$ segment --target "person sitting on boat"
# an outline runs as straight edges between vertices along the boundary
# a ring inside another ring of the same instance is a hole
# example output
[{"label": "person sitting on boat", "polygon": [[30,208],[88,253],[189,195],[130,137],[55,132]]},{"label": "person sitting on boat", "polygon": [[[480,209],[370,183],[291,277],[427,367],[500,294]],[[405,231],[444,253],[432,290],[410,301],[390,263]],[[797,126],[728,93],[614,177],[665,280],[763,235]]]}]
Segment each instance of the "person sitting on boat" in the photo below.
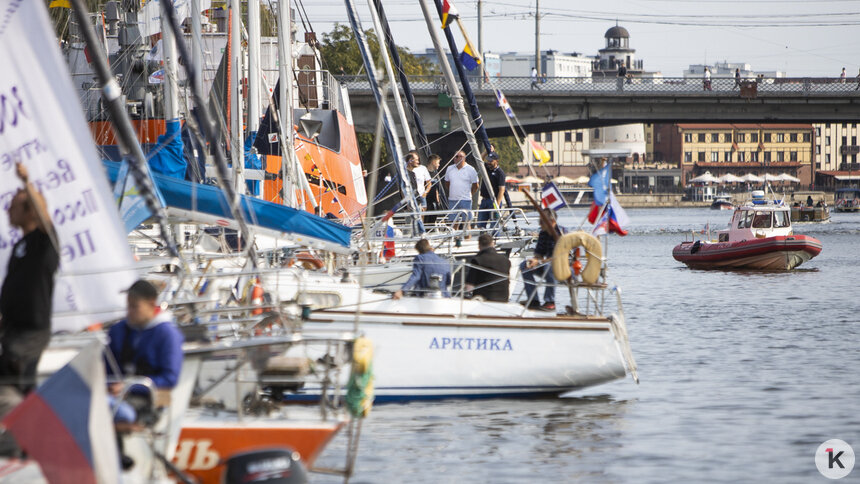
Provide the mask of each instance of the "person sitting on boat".
[{"label": "person sitting on boat", "polygon": [[[111,375],[117,378],[136,376],[149,378],[157,390],[171,390],[178,382],[183,360],[182,344],[184,337],[175,324],[172,313],[163,310],[157,303],[158,291],[151,283],[139,279],[127,291],[127,318],[110,327],[108,332],[110,352],[119,368],[121,375]],[[119,405],[116,411],[115,422],[135,422],[141,417],[140,410],[150,405],[154,396],[148,395],[145,388],[134,385],[128,392],[126,400]],[[123,386],[121,382],[110,384],[109,392],[115,397],[121,393]],[[112,364],[107,364],[108,373],[112,374]]]},{"label": "person sitting on boat", "polygon": [[[450,297],[449,287],[451,283],[451,271],[449,262],[434,253],[433,249],[427,239],[421,239],[416,243],[415,248],[419,253],[413,260],[413,268],[411,276],[401,288],[393,294],[393,299],[400,299],[406,290],[411,290],[423,293],[440,290],[444,297]],[[438,280],[438,287],[434,287],[434,280]]]},{"label": "person sitting on boat", "polygon": [[[549,209],[543,209],[540,219],[541,223],[541,230],[539,234],[533,257],[522,262],[520,266],[524,281],[526,300],[521,304],[527,304],[527,308],[551,311],[555,309],[554,297],[555,293],[555,279],[553,275],[551,263],[557,237],[562,233],[554,218],[553,211]],[[546,286],[544,293],[544,303],[541,305],[536,293],[535,277],[542,278]]]},{"label": "person sitting on boat", "polygon": [[808,196],[807,201],[806,203],[808,207],[812,207],[814,204],[814,202],[812,196],[810,196],[812,195]]},{"label": "person sitting on boat", "polygon": [[[488,301],[507,302],[509,298],[509,279],[507,275],[510,271],[511,263],[508,257],[497,252],[494,246],[494,237],[488,233],[480,234],[478,241],[479,253],[469,261],[470,265],[465,281],[467,291],[472,291],[473,297],[479,296]],[[505,274],[503,277],[498,274]]]}]

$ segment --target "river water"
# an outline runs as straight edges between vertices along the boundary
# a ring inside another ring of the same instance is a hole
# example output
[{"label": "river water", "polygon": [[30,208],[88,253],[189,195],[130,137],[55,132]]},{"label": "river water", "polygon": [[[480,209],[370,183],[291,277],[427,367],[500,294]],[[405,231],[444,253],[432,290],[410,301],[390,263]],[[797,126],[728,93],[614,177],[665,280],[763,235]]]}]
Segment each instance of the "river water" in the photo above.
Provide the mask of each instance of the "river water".
[{"label": "river water", "polygon": [[[820,443],[836,437],[850,443],[860,454],[860,323],[858,289],[860,278],[860,214],[833,213],[831,223],[795,225],[795,233],[814,236],[824,244],[822,254],[789,273],[692,271],[672,258],[672,247],[709,223],[712,229],[726,227],[731,212],[705,209],[629,209],[630,233],[626,238],[613,235],[609,242],[610,282],[621,286],[632,349],[639,366],[640,386],[629,378],[554,399],[420,402],[376,406],[364,425],[354,482],[540,482],[577,481],[593,483],[706,482],[824,482],[813,461]],[[329,447],[318,463],[337,464],[344,448],[341,437]],[[846,481],[860,482],[860,469],[855,469]],[[314,476],[317,482],[338,482],[334,478]],[[570,216],[562,224],[575,225],[580,221]]]}]

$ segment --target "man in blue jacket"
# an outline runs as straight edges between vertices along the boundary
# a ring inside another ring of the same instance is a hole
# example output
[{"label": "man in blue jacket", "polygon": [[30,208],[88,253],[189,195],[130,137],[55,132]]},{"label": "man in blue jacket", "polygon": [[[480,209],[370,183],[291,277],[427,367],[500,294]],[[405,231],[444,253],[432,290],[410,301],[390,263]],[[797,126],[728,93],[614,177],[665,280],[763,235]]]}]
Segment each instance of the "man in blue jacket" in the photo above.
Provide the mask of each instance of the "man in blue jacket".
[{"label": "man in blue jacket", "polygon": [[416,243],[415,248],[420,253],[414,257],[413,264],[413,270],[410,277],[400,290],[396,291],[393,295],[393,299],[399,299],[403,296],[403,292],[410,289],[421,292],[426,292],[431,289],[430,281],[432,276],[437,275],[441,277],[441,291],[444,297],[450,297],[450,293],[448,289],[451,283],[451,276],[450,263],[434,253],[429,241],[425,239],[421,239]]},{"label": "man in blue jacket", "polygon": [[[173,321],[173,316],[170,312],[162,310],[157,303],[158,291],[151,283],[139,279],[127,290],[127,318],[109,328],[110,350],[122,373],[117,377],[142,376],[150,378],[157,389],[170,389],[177,385],[182,365],[183,359],[182,345],[183,336]],[[135,421],[136,413],[128,413],[128,407],[121,406],[117,413],[116,420]],[[111,384],[111,394],[117,394],[121,388],[121,384]],[[133,387],[129,393],[137,393]]]}]

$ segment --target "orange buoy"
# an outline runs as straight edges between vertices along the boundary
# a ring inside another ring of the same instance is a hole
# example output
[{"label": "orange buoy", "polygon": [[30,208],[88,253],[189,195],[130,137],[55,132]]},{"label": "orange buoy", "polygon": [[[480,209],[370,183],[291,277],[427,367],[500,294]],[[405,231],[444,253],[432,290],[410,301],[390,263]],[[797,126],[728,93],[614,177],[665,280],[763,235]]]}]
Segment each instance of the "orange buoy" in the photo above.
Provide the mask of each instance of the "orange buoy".
[{"label": "orange buoy", "polygon": [[578,260],[580,251],[579,247],[575,247],[573,254],[573,258],[574,260],[572,265],[573,273],[577,276],[579,276],[583,268],[582,263]]},{"label": "orange buoy", "polygon": [[259,277],[255,279],[252,289],[251,296],[251,305],[256,307],[251,311],[253,315],[258,315],[263,313],[263,307],[262,309],[263,299],[263,295],[264,293]]}]

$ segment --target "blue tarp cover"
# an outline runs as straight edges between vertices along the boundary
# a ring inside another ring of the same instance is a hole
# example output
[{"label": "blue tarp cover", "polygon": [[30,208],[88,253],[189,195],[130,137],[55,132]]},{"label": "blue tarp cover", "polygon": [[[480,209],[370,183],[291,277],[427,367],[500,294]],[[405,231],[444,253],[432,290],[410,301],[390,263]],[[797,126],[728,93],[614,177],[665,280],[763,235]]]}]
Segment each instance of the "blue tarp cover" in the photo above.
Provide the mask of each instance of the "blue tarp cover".
[{"label": "blue tarp cover", "polygon": [[[242,195],[239,200],[247,223],[268,229],[288,233],[294,233],[327,241],[346,247],[350,245],[350,228],[307,212]],[[232,220],[228,202],[222,190],[216,186],[198,184],[174,178],[153,172],[153,179],[167,206],[184,210],[195,211]],[[121,163],[104,161],[110,182],[115,184]]]}]

